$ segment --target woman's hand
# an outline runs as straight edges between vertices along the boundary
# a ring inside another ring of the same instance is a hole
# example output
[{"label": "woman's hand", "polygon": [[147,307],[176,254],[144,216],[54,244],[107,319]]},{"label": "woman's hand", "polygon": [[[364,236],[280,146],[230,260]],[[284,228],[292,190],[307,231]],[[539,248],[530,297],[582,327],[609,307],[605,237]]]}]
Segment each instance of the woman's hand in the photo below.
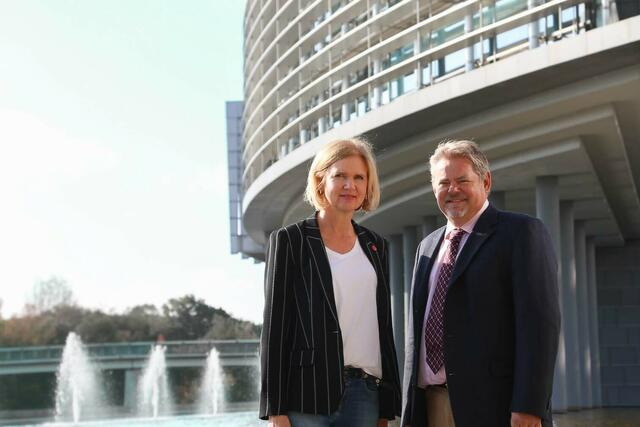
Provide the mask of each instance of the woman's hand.
[{"label": "woman's hand", "polygon": [[270,416],[269,419],[268,423],[268,427],[291,427],[291,425],[289,419],[287,415],[279,415],[277,416]]},{"label": "woman's hand", "polygon": [[388,427],[388,420],[386,419],[379,419],[377,425],[377,427]]}]

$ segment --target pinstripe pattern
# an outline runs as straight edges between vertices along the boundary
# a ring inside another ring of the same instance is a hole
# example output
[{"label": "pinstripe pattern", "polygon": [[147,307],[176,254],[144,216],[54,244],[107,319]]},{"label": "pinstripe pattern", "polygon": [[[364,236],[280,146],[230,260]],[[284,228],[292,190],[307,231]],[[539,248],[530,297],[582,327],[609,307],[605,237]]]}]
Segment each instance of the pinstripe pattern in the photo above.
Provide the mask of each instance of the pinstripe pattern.
[{"label": "pinstripe pattern", "polygon": [[[343,379],[343,345],[334,296],[330,266],[315,216],[275,231],[270,235],[266,258],[264,323],[261,340],[261,374],[260,417],[265,420],[271,415],[279,415],[294,411],[312,414],[330,414],[337,411],[344,388]],[[400,390],[391,319],[388,255],[385,239],[353,222],[354,229],[365,254],[375,269],[378,281],[376,298],[384,388],[380,389],[380,417],[392,419],[400,413]]]}]

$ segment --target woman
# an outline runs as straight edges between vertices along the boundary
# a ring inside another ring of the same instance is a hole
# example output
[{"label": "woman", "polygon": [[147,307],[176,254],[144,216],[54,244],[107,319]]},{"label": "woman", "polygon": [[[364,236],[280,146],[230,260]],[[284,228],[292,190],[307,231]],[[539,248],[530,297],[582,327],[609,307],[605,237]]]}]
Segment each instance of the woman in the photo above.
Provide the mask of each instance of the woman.
[{"label": "woman", "polygon": [[269,420],[273,427],[305,427],[309,426],[364,427],[384,426],[400,412],[400,389],[392,331],[387,244],[383,238],[352,221],[353,213],[359,210],[370,211],[377,207],[380,195],[377,171],[370,144],[357,139],[330,142],[318,152],[309,170],[305,198],[318,210],[312,217],[275,231],[270,235],[265,272],[265,304],[261,348],[262,385],[260,400],[260,418]]}]

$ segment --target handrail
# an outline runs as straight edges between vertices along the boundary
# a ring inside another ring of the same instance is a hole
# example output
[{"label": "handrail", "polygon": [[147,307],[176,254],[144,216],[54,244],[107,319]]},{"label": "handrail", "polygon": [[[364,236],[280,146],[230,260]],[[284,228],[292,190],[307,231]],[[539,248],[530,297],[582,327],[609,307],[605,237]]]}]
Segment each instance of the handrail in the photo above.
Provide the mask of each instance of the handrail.
[{"label": "handrail", "polygon": [[[505,31],[535,20],[548,14],[550,10],[565,6],[569,7],[583,2],[585,0],[554,0],[515,14],[462,35],[440,45],[422,52],[416,53],[406,60],[372,76],[332,96],[312,109],[299,116],[274,134],[263,144],[256,151],[247,162],[242,176],[245,183],[249,171],[253,168],[256,161],[279,137],[330,104],[332,104],[364,87],[379,82],[389,75],[416,64],[427,58],[434,59],[439,59],[438,54],[445,55],[452,52],[457,48],[463,48],[486,36],[495,36],[498,31]],[[481,0],[471,0],[448,9],[444,12],[417,24],[372,47],[320,77],[298,92],[296,97],[291,98],[281,105],[268,116],[252,135],[252,139],[246,143],[249,147],[253,139],[275,115],[283,111],[289,104],[344,68],[390,44],[397,39],[421,30],[432,29],[436,25],[453,14],[477,4]]]},{"label": "handrail", "polygon": [[[353,57],[334,68],[326,74],[324,74],[298,91],[295,96],[291,97],[277,108],[268,116],[263,120],[261,124],[252,134],[245,146],[243,158],[256,136],[266,125],[269,121],[301,96],[315,88],[320,83],[330,78],[344,69],[362,60],[378,50],[381,50],[407,35],[435,25],[442,25],[444,21],[452,19],[458,19],[460,15],[464,13],[473,6],[482,1],[480,0],[467,0],[467,1],[454,6],[441,13],[404,30],[372,46],[368,49]],[[243,175],[243,180],[245,179],[247,170],[257,154],[265,149],[262,148],[268,144],[274,139],[272,137],[260,147],[247,163]],[[312,110],[316,111],[315,108],[301,115],[284,127],[289,129],[293,123],[298,123]],[[354,86],[352,86],[328,99],[332,100],[342,94],[349,92]],[[273,135],[281,135],[280,130]],[[372,78],[368,77],[367,81]]]},{"label": "handrail", "polygon": [[[355,37],[380,21],[390,14],[403,7],[410,4],[413,0],[406,0],[408,1],[398,3],[381,13],[375,15],[360,25],[341,35],[332,41],[305,61],[300,63],[287,75],[277,82],[255,107],[250,109],[245,109],[245,114],[250,110],[249,118],[245,117],[245,126],[243,130],[243,138],[247,138],[247,129],[256,117],[258,111],[263,107],[264,103],[271,99],[274,93],[305,69],[309,67],[319,58],[339,45],[347,40]],[[291,54],[296,49],[302,44],[315,35],[323,27],[317,27],[305,35],[293,45],[267,70],[256,84],[255,88],[248,96],[245,105],[250,105],[254,96],[258,93],[258,89],[265,79],[272,73],[274,68],[281,65]],[[347,6],[329,18],[329,23],[334,19],[338,19],[342,13],[347,13],[350,7],[355,7],[355,1],[352,6]],[[252,142],[246,143],[243,152],[243,158]],[[299,89],[289,99],[297,99],[296,95],[303,89]],[[252,136],[260,130],[256,129],[251,135]]]}]

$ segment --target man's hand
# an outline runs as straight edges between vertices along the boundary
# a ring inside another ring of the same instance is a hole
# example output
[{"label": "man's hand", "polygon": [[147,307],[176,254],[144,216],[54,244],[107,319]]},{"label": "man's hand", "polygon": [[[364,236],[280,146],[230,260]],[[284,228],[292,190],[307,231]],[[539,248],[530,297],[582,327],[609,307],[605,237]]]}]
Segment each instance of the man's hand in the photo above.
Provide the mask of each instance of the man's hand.
[{"label": "man's hand", "polygon": [[541,427],[541,419],[536,416],[524,413],[513,412],[511,416],[511,427]]},{"label": "man's hand", "polygon": [[377,427],[388,427],[388,420],[386,419],[379,419],[377,425]]},{"label": "man's hand", "polygon": [[291,425],[289,419],[287,415],[279,415],[277,416],[270,416],[269,419],[268,423],[268,427],[291,427]]}]

